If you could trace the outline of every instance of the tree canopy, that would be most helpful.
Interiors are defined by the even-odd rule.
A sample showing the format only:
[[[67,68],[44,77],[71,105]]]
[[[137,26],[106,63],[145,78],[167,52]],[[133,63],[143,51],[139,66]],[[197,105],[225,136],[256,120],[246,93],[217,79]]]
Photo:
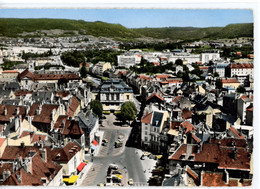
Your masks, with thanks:
[[[236,90],[237,93],[244,93],[246,91],[244,86],[243,85],[239,85],[237,89]]]
[[[137,110],[134,103],[129,101],[127,102],[126,102],[122,105],[120,110],[122,111],[118,114],[117,113],[117,118],[121,120],[122,121],[129,121],[129,122],[134,120],[136,118]]]
[[[87,74],[87,71],[85,66],[83,65],[80,70],[80,74],[82,78],[86,78]]]
[[[100,101],[96,100],[94,102],[93,100],[90,104],[90,110],[91,108],[94,114],[95,114],[100,118],[102,118],[103,111],[103,107]]]

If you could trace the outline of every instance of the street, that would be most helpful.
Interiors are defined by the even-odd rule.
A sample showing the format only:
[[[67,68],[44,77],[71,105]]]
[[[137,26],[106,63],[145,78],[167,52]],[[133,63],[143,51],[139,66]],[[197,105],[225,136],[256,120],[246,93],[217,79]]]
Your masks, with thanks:
[[[100,130],[104,131],[104,138],[108,139],[109,142],[104,146],[100,146],[98,153],[93,159],[93,164],[90,170],[86,175],[86,177],[82,182],[81,186],[95,186],[100,183],[106,183],[107,170],[110,164],[117,164],[122,173],[123,177],[123,184],[127,186],[128,179],[132,177],[135,183],[146,185],[147,179],[141,161],[140,156],[141,156],[140,152],[138,153],[136,148],[130,147],[126,147],[125,145],[128,140],[130,134],[132,129],[129,125],[128,127],[115,126],[118,125],[113,114],[104,116],[107,118],[103,120],[103,127],[100,127]],[[118,148],[114,148],[114,142],[118,139],[118,135],[123,136],[123,146]]]

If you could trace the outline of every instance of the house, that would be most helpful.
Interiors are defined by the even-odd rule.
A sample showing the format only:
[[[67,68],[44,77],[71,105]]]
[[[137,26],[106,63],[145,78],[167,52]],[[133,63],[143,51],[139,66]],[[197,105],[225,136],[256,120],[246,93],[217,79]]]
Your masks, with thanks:
[[[237,114],[241,119],[241,120],[244,124],[246,121],[246,112],[248,107],[253,104],[253,99],[246,96],[247,95],[243,95],[238,99],[237,100]]]
[[[119,55],[117,56],[118,66],[124,67],[126,68],[130,68],[131,66],[135,66],[135,65],[140,63],[141,59],[141,55],[137,54],[122,54],[124,55]]]
[[[226,67],[226,77],[237,77],[239,82],[243,83],[247,76],[249,75],[250,78],[254,78],[254,64],[250,63],[233,63]]]
[[[99,120],[97,116],[92,113],[94,112],[91,111],[89,111],[85,114],[81,112],[78,116],[79,120],[79,125],[83,131],[85,136],[85,146],[90,149],[88,149],[84,151],[88,151],[94,154],[97,150],[98,146],[97,144],[101,145],[100,144],[100,136],[97,135],[99,127]],[[90,151],[88,150],[91,149]]]
[[[220,77],[227,77],[225,74],[225,68],[230,64],[228,63],[219,63],[212,65],[210,68],[210,69],[214,75],[216,72],[219,76]]]
[[[158,153],[162,153],[162,151],[160,149],[161,142],[160,139],[160,133],[161,133],[169,115],[167,111],[154,111],[144,116],[141,120],[142,125],[141,128],[141,143],[144,148],[144,149],[148,149],[154,152]]]
[[[222,88],[229,87],[233,87],[231,88],[237,89],[241,83],[235,78],[227,78],[223,79],[220,79],[220,83]]]
[[[204,65],[204,63],[209,63],[209,61],[212,61],[220,59],[220,55],[219,51],[206,51],[200,54],[201,60],[201,61]]]
[[[179,163],[183,167],[188,165],[196,174],[200,185],[202,180],[200,175],[208,171],[221,172],[229,175],[229,178],[244,179],[250,179],[250,153],[246,149],[246,142],[244,139],[224,138],[220,140],[216,139],[210,139],[209,143],[191,144],[182,144],[169,158],[169,162],[170,174],[174,171],[176,164]],[[214,182],[211,183],[207,182],[210,186],[214,186]]]
[[[52,160],[50,155],[45,148],[40,148],[32,146],[31,147],[27,147],[22,144],[19,146],[7,146],[1,158],[0,157],[1,162],[7,162],[12,163],[12,167],[6,170],[8,172],[2,172],[4,179],[2,185],[31,186],[62,186],[62,167],[53,161]]]
[[[69,82],[74,82],[72,81],[81,82],[81,78],[77,75],[73,73],[54,74],[44,74],[32,73],[27,69],[18,75],[18,78],[23,89],[29,89],[30,87],[34,82],[39,83],[58,83],[59,80],[65,80]]]
[[[98,63],[94,65],[91,72],[94,74],[101,76],[102,76],[105,71],[108,70],[112,68],[111,64],[108,62],[98,62]]]
[[[56,121],[54,125],[53,131],[53,135],[56,140],[57,138],[57,142],[61,144],[62,142],[66,143],[72,139],[80,144],[81,144],[82,148],[86,147],[85,146],[85,136],[83,131],[79,125],[79,122],[76,120],[74,120],[69,117],[65,115],[60,115]]]
[[[124,102],[131,101],[133,101],[133,92],[132,88],[128,86],[120,79],[111,79],[104,81],[100,86],[92,91],[92,100],[98,100],[102,103],[104,112],[112,112],[119,111],[121,106]]]
[[[0,78],[11,80],[15,80],[17,77],[19,73],[18,70],[4,70],[6,71],[2,71],[0,75]]]

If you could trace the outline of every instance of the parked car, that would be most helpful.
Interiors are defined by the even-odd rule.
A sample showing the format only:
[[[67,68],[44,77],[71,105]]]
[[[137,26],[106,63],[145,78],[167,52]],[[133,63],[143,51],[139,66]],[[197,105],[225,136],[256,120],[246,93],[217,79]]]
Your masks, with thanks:
[[[128,183],[131,187],[134,183],[132,178],[130,178],[128,182]]]
[[[114,169],[117,170],[118,168],[119,167],[115,164],[110,164],[109,167],[110,169]]]

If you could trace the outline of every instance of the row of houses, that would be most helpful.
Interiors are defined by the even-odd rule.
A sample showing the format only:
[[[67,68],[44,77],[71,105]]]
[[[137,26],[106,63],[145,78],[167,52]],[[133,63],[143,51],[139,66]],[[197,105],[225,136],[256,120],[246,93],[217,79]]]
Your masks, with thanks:
[[[0,84],[1,89],[0,96],[0,179],[1,185],[17,185],[22,186],[26,185],[37,186],[41,185],[50,186],[56,186],[75,185],[84,172],[88,164],[85,160],[85,153],[92,154],[96,152],[101,139],[98,131],[99,125],[99,118],[86,108],[91,99],[91,94],[89,89],[86,85],[81,83],[80,77],[75,74],[69,74],[65,73],[59,74],[41,74],[26,70],[18,75],[16,79]],[[67,79],[66,85],[58,86],[58,82],[62,79]]]

